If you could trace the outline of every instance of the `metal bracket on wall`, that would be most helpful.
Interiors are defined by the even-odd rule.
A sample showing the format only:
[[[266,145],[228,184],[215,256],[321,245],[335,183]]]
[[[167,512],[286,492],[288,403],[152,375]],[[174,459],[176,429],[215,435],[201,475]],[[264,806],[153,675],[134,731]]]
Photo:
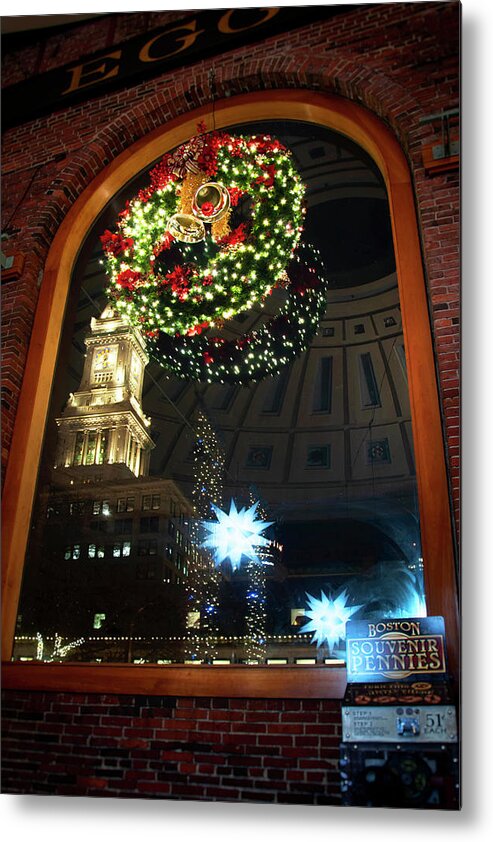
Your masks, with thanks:
[[[15,256],[11,255],[6,255],[2,249],[0,249],[0,259],[1,279],[2,283],[17,279],[21,275],[24,263],[24,255],[19,255]],[[5,233],[1,235],[1,240],[9,240],[9,235]]]
[[[420,119],[420,124],[440,124],[440,141],[423,145],[423,162],[426,172],[431,174],[453,170],[458,167],[460,147],[459,138],[459,108],[454,108],[436,113]]]

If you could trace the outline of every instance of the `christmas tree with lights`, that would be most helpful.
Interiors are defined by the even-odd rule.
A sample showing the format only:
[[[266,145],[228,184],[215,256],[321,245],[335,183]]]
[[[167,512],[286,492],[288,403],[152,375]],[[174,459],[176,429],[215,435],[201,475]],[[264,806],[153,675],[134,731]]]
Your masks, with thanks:
[[[218,623],[218,594],[220,574],[215,567],[212,555],[207,549],[200,547],[199,526],[201,519],[211,514],[213,504],[221,504],[224,472],[224,451],[212,426],[204,411],[200,409],[195,426],[195,440],[193,450],[194,472],[194,482],[192,494],[196,517],[192,527],[192,539],[195,546],[192,556],[186,585],[187,615],[186,660],[211,662],[217,654],[216,644],[219,632]]]

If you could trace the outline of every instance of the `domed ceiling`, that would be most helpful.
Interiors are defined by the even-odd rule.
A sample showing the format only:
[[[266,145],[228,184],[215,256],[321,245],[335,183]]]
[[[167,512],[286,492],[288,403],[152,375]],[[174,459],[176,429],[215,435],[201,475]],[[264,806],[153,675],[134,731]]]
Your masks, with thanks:
[[[197,383],[177,380],[154,362],[147,367],[142,408],[152,420],[151,434],[156,445],[151,458],[151,474],[173,478],[189,497],[193,480],[194,431],[198,411],[205,408],[226,454],[225,497],[245,495],[248,489],[256,488],[275,517],[297,521],[301,505],[304,520],[355,518],[360,523],[386,523],[385,534],[406,533],[405,542],[419,542],[411,428],[404,349],[387,197],[381,174],[366,153],[345,138],[323,128],[296,122],[285,121],[235,127],[237,133],[268,133],[279,138],[292,152],[307,189],[307,212],[304,239],[319,248],[329,276],[326,312],[310,348],[278,375],[245,386]],[[106,227],[111,227],[125,199],[148,181],[142,173],[109,205],[87,240],[78,262],[74,285],[80,284],[80,299],[72,304],[75,311],[75,333],[64,343],[71,360],[68,376],[58,380],[53,401],[54,413],[59,412],[69,393],[78,387],[82,369],[83,342],[91,317],[103,311],[105,300],[99,236]],[[270,297],[267,309],[242,314],[225,325],[226,335],[239,335],[261,323],[281,305],[282,290]]]

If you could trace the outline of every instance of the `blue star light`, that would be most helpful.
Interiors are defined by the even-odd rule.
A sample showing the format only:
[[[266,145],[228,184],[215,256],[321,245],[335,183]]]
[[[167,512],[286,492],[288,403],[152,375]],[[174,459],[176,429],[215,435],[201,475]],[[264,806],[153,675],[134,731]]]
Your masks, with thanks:
[[[232,498],[229,513],[223,511],[213,504],[211,504],[218,521],[202,521],[202,524],[210,533],[201,546],[212,550],[214,555],[214,562],[217,567],[229,558],[233,571],[239,568],[242,558],[255,562],[260,561],[257,552],[258,547],[269,545],[270,541],[261,534],[273,523],[256,520],[257,503],[247,509],[245,507],[237,510],[235,502]]]
[[[307,594],[310,610],[306,610],[306,616],[310,617],[310,622],[302,627],[304,632],[314,632],[311,643],[316,643],[319,648],[326,640],[329,650],[333,650],[338,642],[345,639],[345,625],[351,616],[363,606],[347,606],[348,591],[344,590],[334,599],[330,598],[321,590],[321,600]]]

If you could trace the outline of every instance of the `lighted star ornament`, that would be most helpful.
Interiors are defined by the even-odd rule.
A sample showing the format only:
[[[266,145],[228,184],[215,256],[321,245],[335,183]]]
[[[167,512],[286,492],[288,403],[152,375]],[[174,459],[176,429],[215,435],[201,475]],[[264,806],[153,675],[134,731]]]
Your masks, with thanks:
[[[320,599],[307,594],[310,610],[306,610],[306,616],[310,617],[310,622],[302,627],[304,632],[314,632],[311,643],[316,643],[318,647],[322,646],[326,640],[329,650],[333,650],[338,642],[345,639],[345,626],[350,617],[362,607],[361,605],[347,606],[347,591],[343,590],[335,599],[329,598],[322,590]]]
[[[256,519],[258,501],[248,509],[244,507],[238,510],[233,498],[230,503],[229,514],[216,506],[212,506],[218,521],[202,521],[202,525],[208,530],[209,534],[201,546],[213,550],[215,566],[219,566],[229,558],[233,571],[240,567],[242,559],[259,562],[258,547],[266,546],[271,542],[261,534],[274,522],[267,522]]]

